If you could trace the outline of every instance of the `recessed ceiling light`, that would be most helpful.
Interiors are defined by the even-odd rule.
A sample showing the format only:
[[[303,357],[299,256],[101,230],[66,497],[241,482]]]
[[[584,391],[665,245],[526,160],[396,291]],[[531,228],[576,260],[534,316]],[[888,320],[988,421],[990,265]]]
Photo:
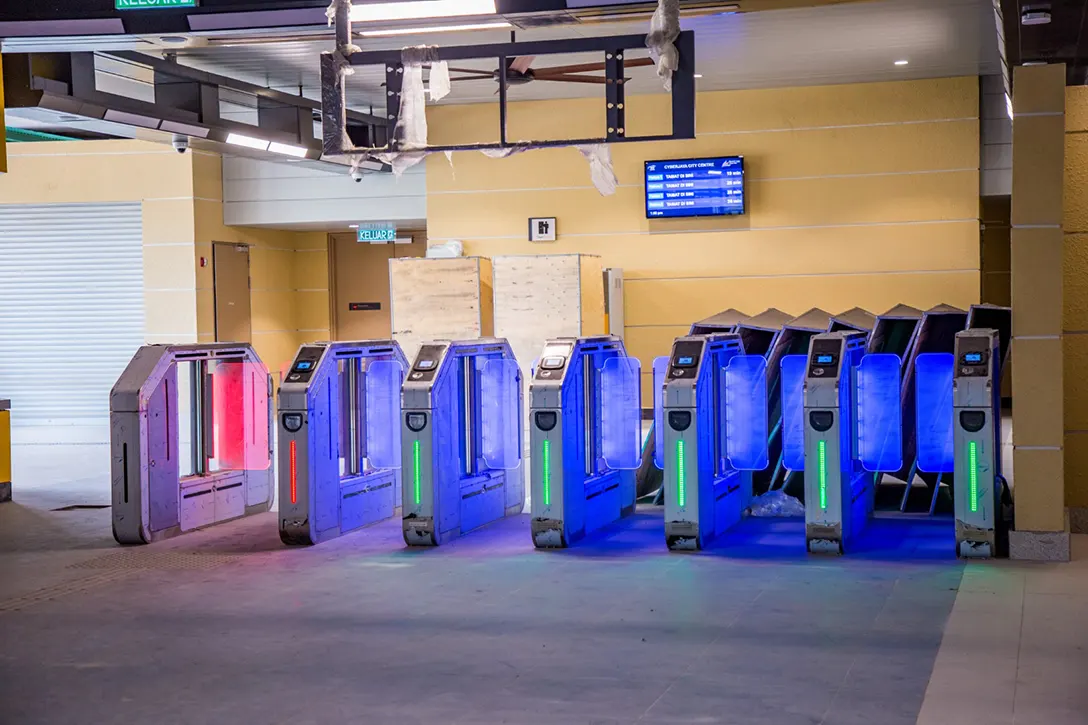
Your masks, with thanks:
[[[694,74],[694,76],[693,77],[697,79],[703,78],[703,75],[701,74]]]
[[[909,64],[909,61],[905,59],[895,60],[894,65],[899,66],[905,66]]]
[[[348,226],[350,227],[348,228],[357,229],[359,228],[359,224],[352,224]]]

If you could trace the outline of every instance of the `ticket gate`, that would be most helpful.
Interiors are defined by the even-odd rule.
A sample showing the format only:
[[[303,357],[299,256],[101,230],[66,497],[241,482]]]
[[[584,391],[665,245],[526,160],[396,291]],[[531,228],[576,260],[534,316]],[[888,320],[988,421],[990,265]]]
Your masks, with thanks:
[[[783,359],[784,461],[789,470],[803,470],[806,520],[806,546],[810,552],[842,554],[847,550],[852,539],[863,530],[873,510],[876,477],[879,473],[898,470],[902,463],[900,384],[901,363],[897,354],[864,354],[867,334],[859,331],[840,331],[813,336],[807,356],[789,356]]]
[[[311,343],[301,346],[280,388],[278,424],[279,448],[279,529],[284,544],[315,544],[393,516],[401,504],[400,395],[407,362],[396,341],[375,341]]]
[[[271,377],[250,345],[234,343],[186,345],[149,345],[140,348],[116,383],[110,394],[112,517],[114,538],[121,544],[149,543],[232,519],[270,510],[273,501]]]
[[[689,335],[699,335],[735,332],[738,325],[751,317],[733,308],[729,308],[712,316],[694,323],[689,330]]]
[[[633,511],[635,502],[635,472],[641,462],[641,369],[638,359],[628,357],[621,339],[613,336],[550,339],[545,345],[530,387],[531,534],[536,548],[562,548]]]
[[[422,345],[403,385],[401,427],[402,449],[402,471],[407,472],[402,497],[403,536],[410,546],[434,546],[500,518],[521,513],[524,506],[524,478],[520,467],[522,452],[522,397],[521,374],[510,346],[505,339],[485,338],[465,341],[435,341]]]
[[[1005,552],[1007,529],[1002,503],[1012,503],[1001,470],[1001,423],[1000,390],[1002,352],[999,330],[974,328],[956,333],[954,353],[930,353],[919,355],[916,362],[918,467],[920,471],[953,474],[953,491],[957,554],[961,557],[993,557]]]
[[[740,520],[752,497],[752,471],[765,469],[768,464],[768,420],[766,359],[761,355],[745,355],[740,335],[734,333],[682,337],[675,339],[665,372],[660,413],[663,433],[661,441],[664,475],[665,538],[671,550],[699,550]]]

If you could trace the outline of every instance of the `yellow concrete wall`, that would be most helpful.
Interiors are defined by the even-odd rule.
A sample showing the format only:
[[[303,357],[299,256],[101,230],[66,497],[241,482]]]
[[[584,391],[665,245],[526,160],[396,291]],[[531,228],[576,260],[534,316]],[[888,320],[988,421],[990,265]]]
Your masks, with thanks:
[[[144,252],[145,338],[154,343],[196,341],[195,282],[192,260],[194,220],[192,154],[179,155],[168,146],[139,141],[110,140],[103,141],[36,142],[8,145],[9,173],[0,178],[0,204],[33,204],[99,202],[142,202]]]
[[[624,268],[627,346],[649,372],[651,358],[667,353],[673,338],[695,321],[732,306],[753,314],[772,306],[797,314],[817,305],[834,313],[858,305],[878,313],[900,302],[923,308],[944,302],[964,307],[980,300],[978,78],[971,77],[904,82],[708,93],[698,95],[697,140],[613,145],[612,152],[620,186],[614,197],[603,197],[592,187],[586,161],[571,148],[527,152],[504,159],[491,159],[477,152],[454,153],[452,167],[441,154],[428,158],[428,233],[430,240],[463,239],[467,255],[587,253],[601,256],[604,266]],[[749,212],[740,219],[648,222],[643,207],[643,161],[729,154],[745,155]],[[604,123],[599,100],[512,103],[509,139],[602,136]],[[497,111],[493,104],[429,107],[430,143],[495,140]],[[666,112],[664,95],[629,99],[628,134],[659,131]],[[529,244],[526,239],[528,217],[557,216],[559,238],[555,244]]]
[[[222,178],[222,158],[213,154],[194,155],[193,174],[196,227],[194,237],[198,328],[201,341],[214,340],[214,276],[210,262],[214,241],[250,245],[252,338],[255,349],[273,373],[281,371],[291,361],[300,343],[329,338],[329,306],[327,241],[324,232],[298,232],[270,229],[228,226],[223,223]],[[199,267],[200,257],[210,260],[208,266]]]
[[[1067,507],[1088,508],[1088,86],[1071,86],[1066,88],[1065,171],[1063,208],[1064,252],[1063,307],[1064,378],[1065,392],[1064,399],[1065,431],[1064,446]]]
[[[18,203],[141,202],[143,215],[145,310],[145,340],[150,343],[178,343],[214,340],[214,306],[211,244],[216,241],[251,244],[252,328],[255,348],[273,372],[289,361],[300,343],[329,337],[327,246],[324,233],[285,231],[224,226],[223,219],[221,158],[217,154],[195,151],[182,155],[163,144],[114,140],[26,143],[10,145],[11,172],[0,177],[0,204]],[[199,267],[200,257],[207,259],[207,266]]]

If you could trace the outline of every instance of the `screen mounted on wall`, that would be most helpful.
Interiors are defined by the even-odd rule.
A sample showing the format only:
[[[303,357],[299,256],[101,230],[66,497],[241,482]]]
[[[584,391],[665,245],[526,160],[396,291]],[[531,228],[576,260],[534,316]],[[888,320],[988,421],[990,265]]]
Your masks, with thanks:
[[[652,161],[645,162],[646,218],[666,218],[739,215],[745,214],[744,175],[743,157],[731,156],[699,159]]]

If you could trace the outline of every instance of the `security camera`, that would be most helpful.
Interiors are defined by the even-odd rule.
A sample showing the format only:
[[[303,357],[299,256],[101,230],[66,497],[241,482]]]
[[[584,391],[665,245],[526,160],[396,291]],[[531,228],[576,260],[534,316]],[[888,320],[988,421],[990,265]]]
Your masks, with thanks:
[[[364,177],[363,169],[357,168],[353,168],[350,172],[351,178],[357,183],[361,183]]]
[[[174,134],[172,140],[172,147],[179,153],[183,154],[189,149],[189,139],[187,136],[180,134]]]

